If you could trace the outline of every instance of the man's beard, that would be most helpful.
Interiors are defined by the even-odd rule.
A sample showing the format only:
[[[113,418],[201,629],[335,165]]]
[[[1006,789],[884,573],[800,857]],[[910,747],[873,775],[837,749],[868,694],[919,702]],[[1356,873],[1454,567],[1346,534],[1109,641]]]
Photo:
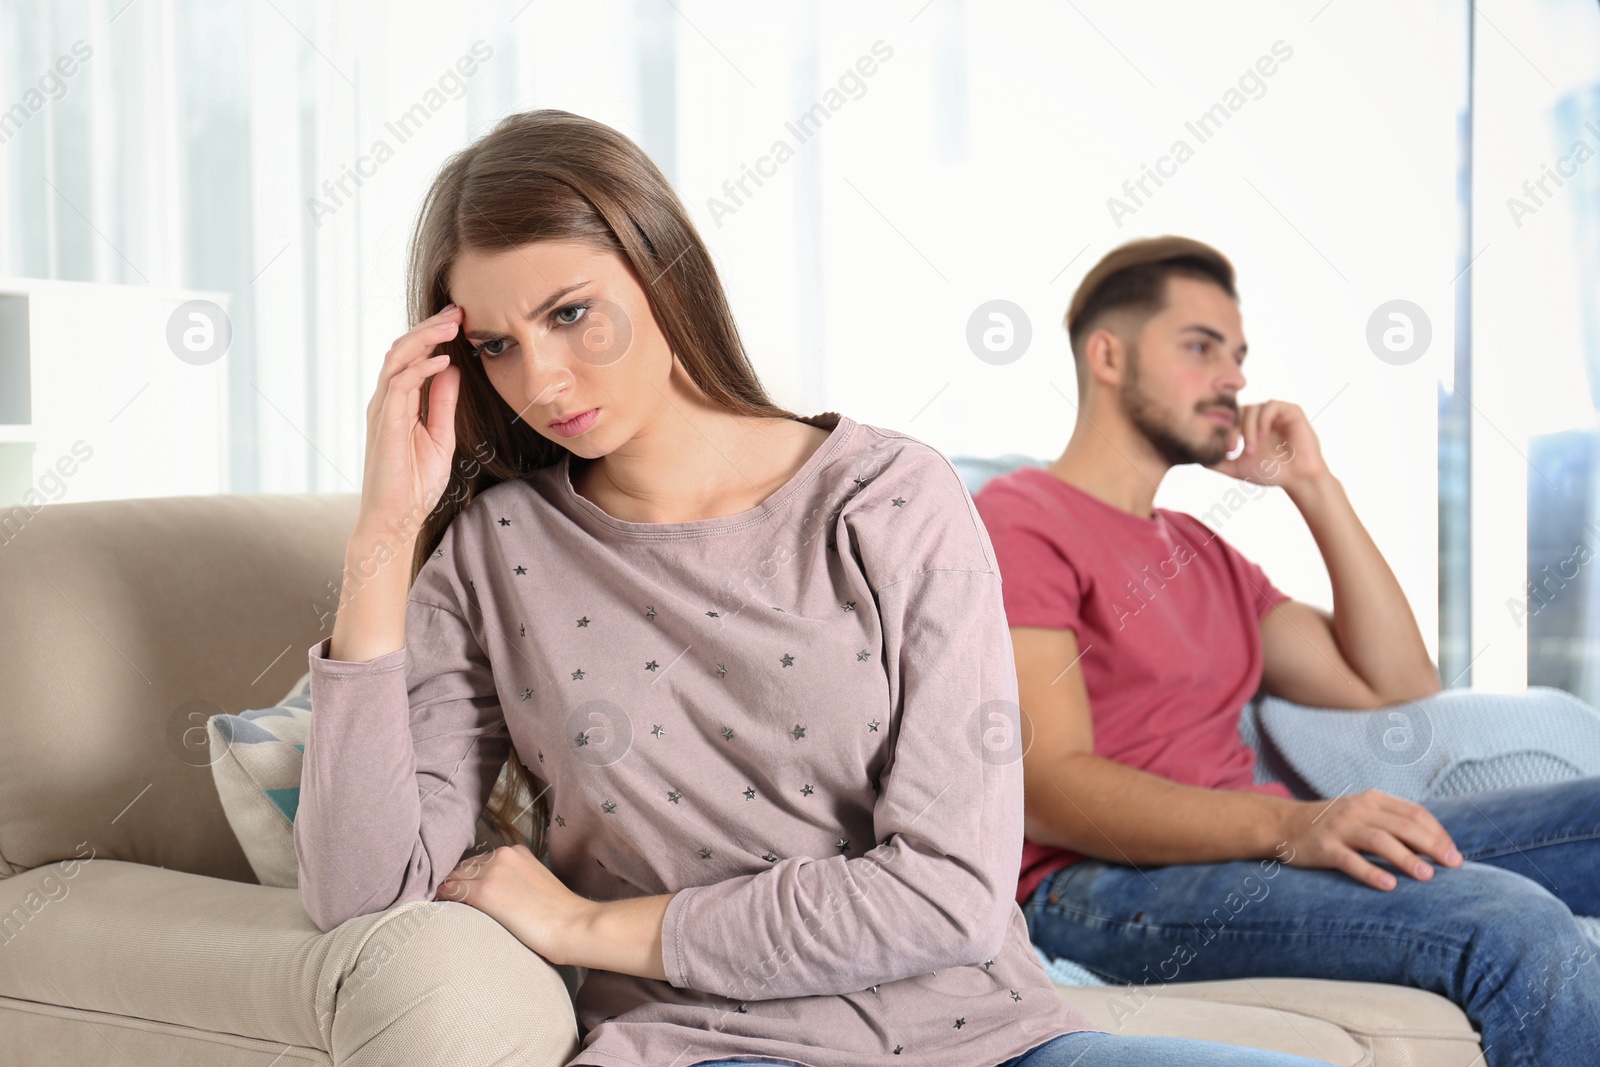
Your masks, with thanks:
[[[1141,386],[1138,349],[1131,346],[1128,353],[1127,372],[1120,394],[1124,409],[1132,423],[1170,466],[1194,463],[1209,466],[1224,460],[1231,448],[1231,433],[1221,438],[1209,435],[1203,443],[1197,444],[1181,437],[1164,420],[1166,416]],[[1232,412],[1236,426],[1238,421],[1237,403],[1227,398],[1219,398],[1202,405],[1202,409],[1220,407]]]

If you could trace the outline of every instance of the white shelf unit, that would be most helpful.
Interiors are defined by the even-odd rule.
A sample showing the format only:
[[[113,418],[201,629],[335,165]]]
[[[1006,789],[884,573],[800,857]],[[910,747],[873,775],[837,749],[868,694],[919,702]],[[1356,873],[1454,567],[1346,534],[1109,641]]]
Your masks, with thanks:
[[[202,366],[180,359],[168,344],[168,323],[177,307],[190,300],[207,299],[227,311],[227,294],[0,276],[0,509],[57,502],[216,493],[228,491],[228,355]]]

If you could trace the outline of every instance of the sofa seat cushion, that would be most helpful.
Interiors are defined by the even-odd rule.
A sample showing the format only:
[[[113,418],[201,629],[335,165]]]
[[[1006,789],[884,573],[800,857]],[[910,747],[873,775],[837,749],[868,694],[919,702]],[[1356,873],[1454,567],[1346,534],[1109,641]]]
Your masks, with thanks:
[[[70,1064],[103,1064],[107,1067],[330,1067],[333,1063],[327,1052],[167,1024],[0,997],[0,1045],[6,1067],[59,1067]]]
[[[70,870],[58,863],[0,881],[0,1027],[24,1040],[57,1048],[100,1047],[99,1059],[131,1064],[255,1063],[264,1042],[290,1062],[365,1066],[398,1062],[521,1063],[562,1067],[579,1049],[568,981],[487,916],[463,904],[420,901],[355,919],[324,935],[308,919],[294,890],[250,885],[112,860],[90,858]],[[1479,1055],[1477,1038],[1461,1011],[1440,996],[1400,987],[1297,979],[1180,983],[1158,988],[1060,986],[1062,994],[1110,1032],[1162,1034],[1276,1049],[1347,1066],[1465,1067]]]
[[[1265,1010],[1257,1007],[1208,1002],[1175,995],[1133,995],[1127,986],[1058,986],[1064,997],[1083,1011],[1096,1024],[1110,1033],[1133,1036],[1173,1036],[1245,1046],[1292,1054],[1345,1067],[1372,1067],[1372,1061],[1363,1048],[1338,1026],[1311,1016]]]
[[[1419,989],[1389,984],[1296,978],[1260,978],[1176,983],[1144,989],[1124,985],[1087,987],[1057,985],[1065,996],[1111,1033],[1172,1035],[1267,1048],[1340,1064],[1409,1067],[1482,1067],[1480,1037],[1463,1011],[1445,997]]]
[[[325,935],[310,921],[295,890],[257,886],[107,859],[88,859],[68,873],[66,864],[52,864],[0,881],[0,997],[264,1041],[292,1048],[323,1050],[335,1064],[361,1065],[417,1061],[470,1064],[514,1061],[558,1067],[577,1053],[577,1028],[565,975],[519,943],[492,918],[462,903],[421,901],[353,919]]]

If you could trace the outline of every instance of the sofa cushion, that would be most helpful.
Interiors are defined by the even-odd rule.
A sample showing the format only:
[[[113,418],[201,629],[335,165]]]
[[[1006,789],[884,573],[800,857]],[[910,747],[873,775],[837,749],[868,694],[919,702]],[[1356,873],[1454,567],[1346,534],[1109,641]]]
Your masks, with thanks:
[[[206,723],[213,778],[225,815],[261,886],[293,888],[297,886],[297,860],[293,839],[293,822],[298,806],[303,755],[311,718],[309,696],[288,698],[275,707],[243,712],[237,715],[215,714]]]
[[[0,1034],[4,1034],[7,1067],[57,1067],[76,1064],[104,1064],[108,1067],[334,1067],[334,1062],[325,1051],[102,1013],[0,997]]]
[[[1058,986],[1062,994],[1097,1025],[1113,1035],[1182,1037],[1287,1053],[1346,1067],[1372,1067],[1374,1060],[1365,1048],[1337,1025],[1310,1014],[1186,998],[1176,984],[1163,989],[1160,995],[1131,995],[1129,990],[1110,987]]]
[[[1203,1004],[1208,1011],[1226,1005],[1267,1011],[1296,1023],[1305,1016],[1336,1026],[1367,1053],[1375,1067],[1483,1067],[1480,1037],[1462,1009],[1444,997],[1418,988],[1379,983],[1280,977],[1171,983],[1151,990],[1155,998],[1148,1012],[1170,997]],[[1126,1005],[1138,1006],[1138,999],[1122,1000],[1123,1008],[1113,1012],[1110,1006],[1119,994],[1124,998],[1137,991],[1125,986],[1096,988],[1081,997],[1073,987],[1062,990],[1107,1029],[1118,1033],[1118,1019],[1139,1019],[1143,1012],[1128,1013]],[[1092,1013],[1086,1002],[1091,994],[1105,996],[1105,1021]],[[1212,1028],[1194,1035],[1213,1040],[1234,1041],[1229,1030]],[[1131,1022],[1121,1032],[1145,1032],[1134,1028]],[[1319,1053],[1305,1053],[1319,1059]]]
[[[106,859],[89,859],[69,871],[52,864],[0,882],[0,916],[7,916],[0,953],[0,1030],[18,1063],[89,1062],[55,1055],[66,1048],[99,1049],[101,1060],[134,1067],[221,1063],[262,1065],[261,1042],[274,1042],[279,1065],[330,1062],[348,1067],[398,1063],[509,1063],[561,1067],[578,1052],[570,969],[552,968],[484,913],[460,903],[419,901],[351,920],[325,935],[310,922],[293,890],[236,883]],[[1458,1009],[1435,995],[1397,987],[1289,979],[1174,984],[1155,991],[1149,1003],[1126,1010],[1127,989],[1061,987],[1060,992],[1110,1032],[1168,1034],[1294,1052],[1348,1067],[1466,1067],[1479,1053],[1475,1036]]]
[[[560,1067],[578,1051],[570,969],[555,969],[480,910],[455,902],[418,901],[350,920],[325,935],[311,922],[294,890],[239,883],[110,859],[92,858],[68,865],[50,864],[0,881],[0,997],[69,1010],[117,1047],[118,1036],[99,1025],[101,1012],[135,1029],[174,1028],[276,1042],[279,1050],[323,1050],[334,1063],[354,1067],[402,1063],[512,1063]],[[223,1063],[173,1052],[188,1043],[175,1031],[166,1057],[132,1060],[88,1036],[101,1050],[96,1063]],[[26,1031],[46,1040],[68,1023],[31,1020]],[[0,1062],[13,1063],[8,1025],[0,1015]],[[37,1051],[20,1062],[70,1062]]]
[[[293,823],[298,807],[305,745],[311,722],[310,672],[297,682],[276,707],[212,716],[205,722],[213,777],[226,818],[259,882],[263,886],[294,888],[298,886],[298,865],[293,836]],[[475,851],[490,846],[492,832],[487,814],[480,816]]]
[[[8,610],[0,613],[0,676],[6,679],[6,714],[0,714],[0,878],[73,856],[82,845],[99,855],[253,883],[254,875],[221,809],[204,745],[209,715],[267,706],[307,669],[304,650],[326,633],[318,624],[337,608],[337,580],[359,508],[359,494],[245,494],[53,503],[38,510],[0,551],[0,587],[6,590]]]

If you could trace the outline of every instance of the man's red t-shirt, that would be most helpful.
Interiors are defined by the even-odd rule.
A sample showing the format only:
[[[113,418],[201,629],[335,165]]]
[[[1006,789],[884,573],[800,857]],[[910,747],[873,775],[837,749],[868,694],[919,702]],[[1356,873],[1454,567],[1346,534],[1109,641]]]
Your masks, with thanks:
[[[1074,630],[1091,709],[1095,754],[1183,784],[1216,789],[1247,790],[1292,796],[1281,784],[1254,785],[1255,754],[1238,735],[1241,709],[1257,693],[1264,665],[1259,621],[1288,596],[1273,586],[1262,570],[1195,517],[1158,507],[1148,520],[1121,510],[1037,467],[1023,467],[985,482],[973,499],[989,533],[1001,570],[1004,605],[1009,626]],[[1025,904],[1043,878],[1083,856],[1025,839],[1016,900]]]

